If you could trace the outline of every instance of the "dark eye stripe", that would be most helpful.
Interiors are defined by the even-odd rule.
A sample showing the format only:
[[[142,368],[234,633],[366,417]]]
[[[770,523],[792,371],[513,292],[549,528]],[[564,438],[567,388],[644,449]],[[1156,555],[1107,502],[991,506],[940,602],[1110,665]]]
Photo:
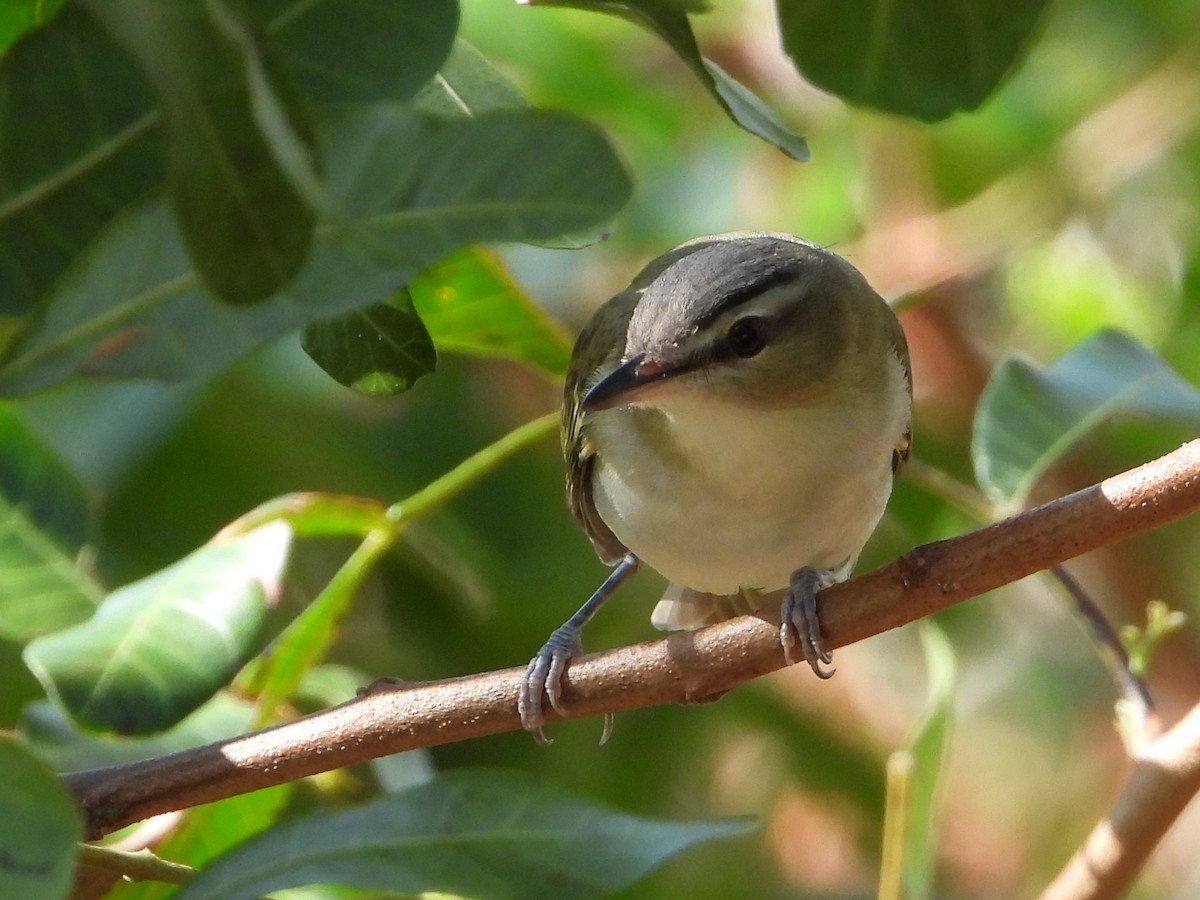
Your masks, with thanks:
[[[713,307],[697,320],[697,327],[701,329],[726,312],[733,308],[758,298],[773,288],[795,280],[799,271],[797,267],[791,266],[769,267],[749,281],[727,293]]]

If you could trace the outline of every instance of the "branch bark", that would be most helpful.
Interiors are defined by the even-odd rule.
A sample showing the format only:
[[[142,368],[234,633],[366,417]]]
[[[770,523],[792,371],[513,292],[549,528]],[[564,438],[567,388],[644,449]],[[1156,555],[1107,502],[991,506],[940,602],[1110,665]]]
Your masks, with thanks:
[[[287,723],[160,758],[65,776],[85,815],[88,836],[93,839],[149,816],[213,801],[404,750],[443,744],[519,728],[516,703],[524,666],[459,678],[373,690],[338,706]],[[1157,460],[1011,518],[955,538],[918,547],[888,565],[822,592],[821,618],[826,647],[838,648],[918,619],[1091,550],[1165,524],[1200,508],[1200,441],[1194,441]],[[706,697],[782,667],[777,611],[766,610],[695,631],[582,657],[571,663],[564,698],[572,718]]]
[[[1041,896],[1040,900],[1113,900],[1124,895],[1163,836],[1200,788],[1200,707],[1199,703],[1170,730],[1135,754],[1133,772],[1109,814],[1097,824],[1085,843]]]

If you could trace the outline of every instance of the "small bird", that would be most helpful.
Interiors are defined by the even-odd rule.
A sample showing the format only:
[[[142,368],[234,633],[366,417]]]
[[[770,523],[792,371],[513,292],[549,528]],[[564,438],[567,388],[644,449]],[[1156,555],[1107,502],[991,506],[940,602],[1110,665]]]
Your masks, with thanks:
[[[622,581],[644,561],[670,584],[650,619],[660,630],[691,629],[780,603],[782,652],[790,665],[798,648],[817,676],[830,677],[817,616],[818,591],[846,578],[883,514],[896,473],[909,454],[911,442],[911,373],[905,336],[891,308],[848,261],[816,245],[785,234],[735,233],[696,238],[658,257],[592,316],[575,344],[565,384],[561,431],[569,507],[602,561],[617,568],[576,614],[555,631],[529,664],[518,701],[522,725],[544,744],[544,699],[561,714],[562,679],[571,658],[581,654],[581,630]]]

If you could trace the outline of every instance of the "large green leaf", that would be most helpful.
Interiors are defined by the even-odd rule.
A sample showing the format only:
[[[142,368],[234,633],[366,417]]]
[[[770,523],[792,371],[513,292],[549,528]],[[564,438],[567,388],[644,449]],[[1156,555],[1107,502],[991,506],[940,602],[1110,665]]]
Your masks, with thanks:
[[[261,21],[271,23],[270,34],[308,100],[323,105],[409,99],[425,86],[448,58],[458,30],[459,10],[456,0],[253,0],[251,7]]]
[[[315,216],[307,197],[316,181],[309,128],[267,44],[257,40],[249,23],[218,0],[85,0],[89,10],[137,62],[156,92],[164,135],[167,188],[190,256],[209,288],[221,299],[236,303],[254,303],[278,291],[302,264],[310,245]]]
[[[116,212],[162,180],[160,150],[150,90],[133,63],[77,4],[68,4],[52,23],[29,34],[0,58],[0,247],[0,316],[11,317],[0,335],[0,352],[5,348],[7,334],[36,306],[39,297]],[[86,127],[82,127],[81,110],[87,110]]]
[[[1013,356],[998,365],[982,394],[975,419],[972,452],[977,481],[992,500],[1008,508],[1022,507],[1037,480],[1088,432],[1115,416],[1135,416],[1200,429],[1200,393],[1142,345],[1122,333],[1105,329],[1081,343],[1046,370]]]
[[[0,844],[0,897],[28,900],[59,900],[69,894],[74,864],[75,846],[82,838],[82,824],[77,807],[64,785],[25,748],[8,738],[0,737]]]
[[[475,115],[498,110],[526,108],[528,104],[521,92],[473,47],[462,39],[456,39],[450,54],[435,77],[422,87],[413,98],[413,107],[427,113],[454,117]]]
[[[21,641],[83,621],[92,614],[104,591],[78,566],[77,560],[87,534],[89,514],[84,488],[67,468],[34,434],[29,432],[10,409],[0,405],[0,637]]]
[[[278,521],[244,535],[208,544],[167,569],[113,592],[88,622],[32,642],[25,649],[26,662],[49,692],[77,721],[89,727],[136,735],[166,729],[199,707],[224,685],[245,661],[257,636],[267,608],[278,594],[292,534],[287,524]]]
[[[852,103],[931,121],[979,106],[1023,57],[1036,31],[1046,0],[910,0],[898,3],[891,0],[864,0],[850,4],[836,0],[776,0],[784,48],[802,74],[816,85]]]
[[[163,180],[159,117],[150,87],[133,62],[80,5],[70,4],[49,24],[30,33],[0,59],[0,247],[0,352],[22,328],[41,296],[119,211],[141,198]],[[457,26],[457,3],[449,0],[251,0],[239,7],[263,25],[280,57],[310,99],[334,101],[406,100],[434,74],[450,47]]]
[[[542,366],[564,367],[569,345],[550,320],[509,281],[498,262],[479,248],[461,250],[426,271],[403,290],[369,308],[305,327],[301,344],[315,362],[340,383],[374,396],[401,393],[435,368],[435,343],[446,349],[482,355],[500,355]],[[440,73],[414,98],[415,109],[444,117],[475,117],[492,111],[523,108],[527,105],[518,90],[468,44],[459,39]],[[428,329],[431,322],[438,333],[434,339]]]
[[[520,773],[461,771],[386,797],[348,812],[312,816],[277,827],[213,862],[181,889],[177,900],[248,900],[273,890],[309,884],[345,884],[367,889],[411,893],[437,891],[502,900],[508,898],[554,897],[560,900],[599,896],[627,885],[686,848],[717,838],[744,832],[751,826],[745,819],[681,823],[641,819],[597,807]]]
[[[270,301],[237,311],[213,302],[198,285],[161,201],[150,201],[114,224],[81,265],[60,281],[44,318],[20,343],[0,373],[0,390],[12,392],[44,387],[80,374],[181,379],[209,373],[268,339],[303,324],[368,306],[393,292],[455,249],[477,242],[549,239],[612,218],[631,192],[628,175],[596,128],[565,116],[522,110],[458,119],[423,116],[400,107],[378,104],[345,112],[326,128],[322,149],[332,196],[343,216],[320,224],[309,261],[286,289]]]
[[[810,158],[809,148],[803,137],[791,130],[777,114],[747,88],[714,63],[702,56],[688,18],[688,12],[700,12],[707,8],[707,3],[690,0],[523,0],[531,5],[567,7],[611,14],[631,21],[655,33],[679,56],[735,124],[772,144],[794,159],[806,161]]]

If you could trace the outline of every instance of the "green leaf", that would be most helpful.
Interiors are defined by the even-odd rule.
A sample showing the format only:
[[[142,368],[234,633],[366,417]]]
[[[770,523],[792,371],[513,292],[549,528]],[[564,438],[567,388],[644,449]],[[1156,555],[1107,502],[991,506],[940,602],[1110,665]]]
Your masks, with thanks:
[[[26,662],[54,699],[84,726],[126,734],[140,734],[167,729],[197,708],[226,683],[246,659],[257,636],[266,611],[278,594],[292,535],[286,523],[275,522],[243,536],[210,543],[165,570],[113,592],[88,622],[32,642],[25,649]]]
[[[835,0],[776,0],[783,47],[805,78],[850,103],[935,122],[956,112],[977,108],[1024,56],[1037,29],[1046,0],[976,0],[967,4],[953,0],[911,0],[899,3],[885,0],[846,3]]]
[[[525,0],[529,5],[566,7],[610,14],[638,24],[657,35],[679,56],[736,125],[770,143],[792,158],[806,162],[810,157],[809,147],[803,137],[796,134],[764,103],[746,87],[701,54],[688,18],[688,12],[704,11],[708,4],[684,0]]]
[[[122,737],[81,731],[59,708],[48,701],[37,701],[26,706],[19,724],[20,732],[37,755],[59,772],[72,772],[125,764],[177,752],[243,733],[250,725],[253,712],[251,704],[223,692],[217,694],[169,730],[149,737]]]
[[[412,105],[416,110],[430,114],[455,117],[472,116],[494,111],[526,108],[528,104],[521,92],[473,47],[461,38],[456,38],[449,56],[437,74],[415,95]]]
[[[630,195],[629,178],[599,130],[566,116],[521,110],[460,119],[433,118],[381,104],[349,111],[328,126],[322,146],[329,184],[342,216],[319,226],[311,259],[282,293],[254,307],[234,310],[212,301],[199,287],[161,203],[152,201],[115,223],[87,259],[60,282],[43,320],[20,343],[0,373],[0,391],[27,391],[81,375],[185,379],[209,373],[269,339],[304,324],[368,306],[388,296],[455,249],[482,241],[544,240],[611,219]]]
[[[460,771],[346,812],[313,816],[276,827],[210,864],[176,894],[178,900],[241,900],[284,888],[312,884],[347,884],[370,890],[419,893],[437,891],[492,898],[553,897],[563,899],[600,896],[626,886],[684,849],[712,839],[746,832],[749,822],[730,819],[690,823],[676,823],[637,818],[596,807],[523,774],[492,771]]]
[[[1104,330],[1087,339],[1045,370],[1018,358],[1008,358],[998,365],[982,394],[975,419],[972,452],[977,481],[993,502],[1012,508],[1022,507],[1037,480],[1076,443],[1099,425],[1115,416],[1133,416],[1200,429],[1200,393],[1142,345],[1120,332]]]
[[[75,802],[59,779],[39,762],[26,748],[8,738],[0,736],[0,771],[5,774],[0,780],[0,897],[28,900],[58,900],[69,895],[74,865],[75,846],[83,837],[82,823]]]
[[[954,689],[957,682],[957,662],[952,648],[943,631],[930,620],[922,620],[920,629],[929,685],[929,697],[926,715],[906,750],[913,761],[906,796],[903,859],[904,897],[915,900],[937,896],[933,893],[936,861],[936,823],[940,778],[947,751],[953,712]]]
[[[324,371],[341,384],[369,396],[390,396],[409,390],[419,378],[434,371],[438,359],[434,343],[406,291],[400,291],[385,302],[329,320],[311,324],[304,329],[301,340],[303,349]]]
[[[149,88],[137,68],[78,4],[68,4],[50,24],[27,35],[0,58],[0,225],[0,321],[8,317],[10,329],[36,307],[40,297],[86,245],[124,205],[149,192],[161,179],[160,145]],[[82,127],[80,111],[87,110],[87,127]],[[0,352],[9,343],[0,332]]]
[[[6,0],[0,7],[0,52],[4,51],[25,33],[44,24],[52,18],[62,6],[65,0]]]
[[[0,405],[0,637],[22,641],[86,620],[94,611],[104,591],[76,565],[88,530],[89,512],[84,489],[72,473],[8,408]]]
[[[252,7],[263,10],[262,17],[276,23],[270,33],[309,101],[324,105],[410,99],[425,86],[446,60],[455,41],[459,20],[458,4],[452,0],[321,0],[312,3],[289,0],[257,0]]]
[[[42,296],[120,211],[143,198],[164,181],[160,119],[149,84],[129,57],[79,4],[68,4],[51,23],[28,34],[0,59],[0,247],[0,353],[23,328]],[[433,76],[452,43],[458,8],[453,0],[253,0],[242,7],[264,27],[285,67],[294,73],[308,97],[361,101],[386,97],[404,101]],[[253,49],[239,59],[252,60]]]
[[[167,186],[190,256],[210,289],[228,303],[254,303],[274,293],[294,275],[309,251],[315,217],[303,187],[316,184],[309,131],[269,49],[255,38],[250,25],[217,0],[88,0],[87,7],[135,59],[157,93],[164,134]]]
[[[409,289],[415,307],[437,346],[443,350],[479,356],[499,356],[527,363],[557,377],[565,375],[572,344],[571,336],[515,284],[493,253],[474,246],[452,254],[410,282]]]

